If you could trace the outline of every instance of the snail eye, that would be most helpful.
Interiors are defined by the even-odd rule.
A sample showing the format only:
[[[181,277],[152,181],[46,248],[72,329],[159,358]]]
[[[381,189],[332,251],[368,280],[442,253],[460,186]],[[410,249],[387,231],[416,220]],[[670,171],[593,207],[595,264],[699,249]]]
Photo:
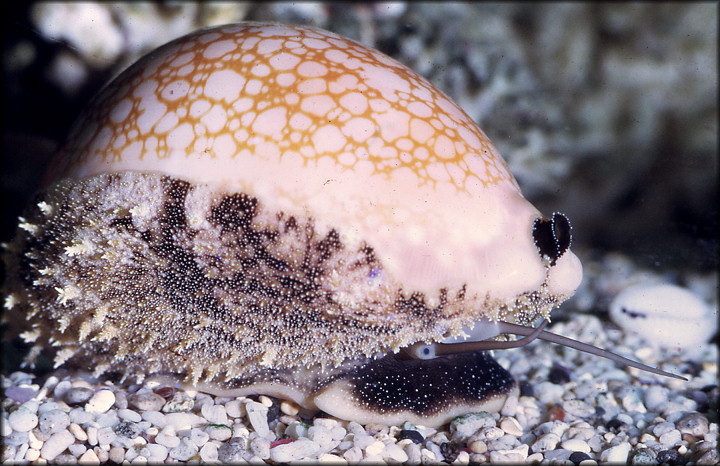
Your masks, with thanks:
[[[621,312],[628,315],[628,317],[632,318],[633,319],[641,318],[645,318],[649,317],[646,314],[637,312],[631,311],[625,308],[621,308]]]
[[[561,257],[563,253],[569,249],[571,242],[571,227],[568,219],[564,214],[555,212],[551,219],[545,218],[537,218],[534,223],[533,228],[533,238],[541,257],[548,259],[551,266],[555,264],[556,260]]]

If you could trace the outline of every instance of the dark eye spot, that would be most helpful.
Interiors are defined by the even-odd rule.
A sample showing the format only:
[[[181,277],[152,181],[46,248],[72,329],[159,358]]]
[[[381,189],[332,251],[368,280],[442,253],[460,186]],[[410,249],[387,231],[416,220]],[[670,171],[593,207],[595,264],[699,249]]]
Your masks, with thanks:
[[[647,318],[646,314],[631,311],[625,308],[622,308],[621,311],[622,312],[626,314],[631,318],[635,319],[636,318]]]
[[[571,227],[568,219],[564,214],[555,212],[550,219],[542,217],[535,220],[533,227],[533,238],[541,257],[546,258],[550,261],[550,266],[555,265],[556,260],[562,256],[569,248],[571,243]]]

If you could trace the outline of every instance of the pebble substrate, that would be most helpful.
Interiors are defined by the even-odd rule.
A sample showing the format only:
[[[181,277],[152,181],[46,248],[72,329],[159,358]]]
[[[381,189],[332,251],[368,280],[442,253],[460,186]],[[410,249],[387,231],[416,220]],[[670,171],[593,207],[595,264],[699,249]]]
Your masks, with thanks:
[[[589,465],[599,463],[662,464],[718,464],[717,345],[711,344],[691,358],[662,352],[589,314],[570,312],[564,321],[552,324],[549,330],[615,351],[620,354],[689,378],[688,383],[614,365],[611,361],[539,341],[522,348],[494,353],[496,358],[520,383],[522,395],[497,414],[475,413],[457,419],[442,427],[364,425],[305,413],[292,403],[263,396],[228,398],[174,388],[150,380],[141,385],[120,384],[59,371],[39,381],[31,373],[17,372],[2,376],[2,461],[7,464],[45,460],[57,463],[148,463],[173,462],[234,463],[279,463],[294,462],[354,464],[362,461],[394,463],[441,463],[534,462]],[[597,293],[585,299],[601,300]],[[580,299],[590,290],[579,290]]]

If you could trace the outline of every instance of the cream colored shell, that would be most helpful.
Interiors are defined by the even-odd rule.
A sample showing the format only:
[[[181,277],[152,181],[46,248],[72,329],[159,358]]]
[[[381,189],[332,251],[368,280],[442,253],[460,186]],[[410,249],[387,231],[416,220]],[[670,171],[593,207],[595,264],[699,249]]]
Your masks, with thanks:
[[[406,290],[423,292],[431,304],[437,301],[439,288],[467,286],[470,293],[488,297],[493,304],[510,303],[520,294],[536,290],[544,283],[553,284],[548,293],[563,298],[572,294],[580,279],[580,264],[572,253],[566,253],[548,275],[531,236],[532,223],[541,214],[525,200],[506,165],[484,133],[460,108],[418,74],[380,53],[332,33],[304,27],[247,23],[202,31],[162,47],[128,70],[99,96],[79,122],[50,173],[55,178],[86,176],[130,170],[155,171],[195,182],[219,184],[258,196],[269,210],[312,217],[320,234],[336,227],[347,245],[372,244],[386,274],[401,283]]]
[[[303,406],[355,421],[438,425],[466,412],[496,411],[519,390],[511,375],[485,352],[462,352],[433,360],[409,360],[403,350],[414,343],[444,340],[499,320],[528,324],[573,294],[582,276],[579,260],[569,250],[570,226],[560,213],[546,220],[522,195],[507,166],[485,135],[462,110],[422,77],[381,53],[329,32],[298,26],[245,23],[198,31],[155,50],[114,79],[85,110],[49,170],[44,187],[27,208],[6,254],[5,316],[14,332],[33,346],[25,361],[32,363],[45,349],[54,354],[54,364],[135,378],[164,374],[210,392],[232,396],[262,393],[294,400]]]

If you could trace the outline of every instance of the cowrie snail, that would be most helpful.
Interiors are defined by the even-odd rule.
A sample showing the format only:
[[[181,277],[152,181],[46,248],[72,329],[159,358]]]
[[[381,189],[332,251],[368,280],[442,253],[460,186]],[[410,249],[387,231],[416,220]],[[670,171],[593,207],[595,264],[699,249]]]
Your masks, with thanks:
[[[610,318],[628,333],[639,336],[656,348],[661,348],[678,353],[693,354],[702,350],[717,331],[717,311],[708,305],[688,289],[674,285],[662,283],[658,284],[637,284],[622,290],[612,301],[609,306]]]
[[[43,187],[20,221],[18,235],[8,250],[7,317],[33,347],[28,362],[44,349],[53,351],[56,365],[69,364],[141,379],[148,374],[170,374],[203,390],[219,394],[265,393],[358,422],[440,424],[472,410],[496,411],[518,390],[511,376],[484,351],[498,342],[481,342],[505,332],[552,339],[546,330],[527,328],[573,294],[582,276],[580,260],[571,252],[569,223],[561,213],[546,219],[524,199],[514,178],[488,138],[461,109],[422,77],[383,54],[332,33],[308,27],[245,23],[201,30],[167,44],[138,61],[104,88],[82,115],[49,170]]]

